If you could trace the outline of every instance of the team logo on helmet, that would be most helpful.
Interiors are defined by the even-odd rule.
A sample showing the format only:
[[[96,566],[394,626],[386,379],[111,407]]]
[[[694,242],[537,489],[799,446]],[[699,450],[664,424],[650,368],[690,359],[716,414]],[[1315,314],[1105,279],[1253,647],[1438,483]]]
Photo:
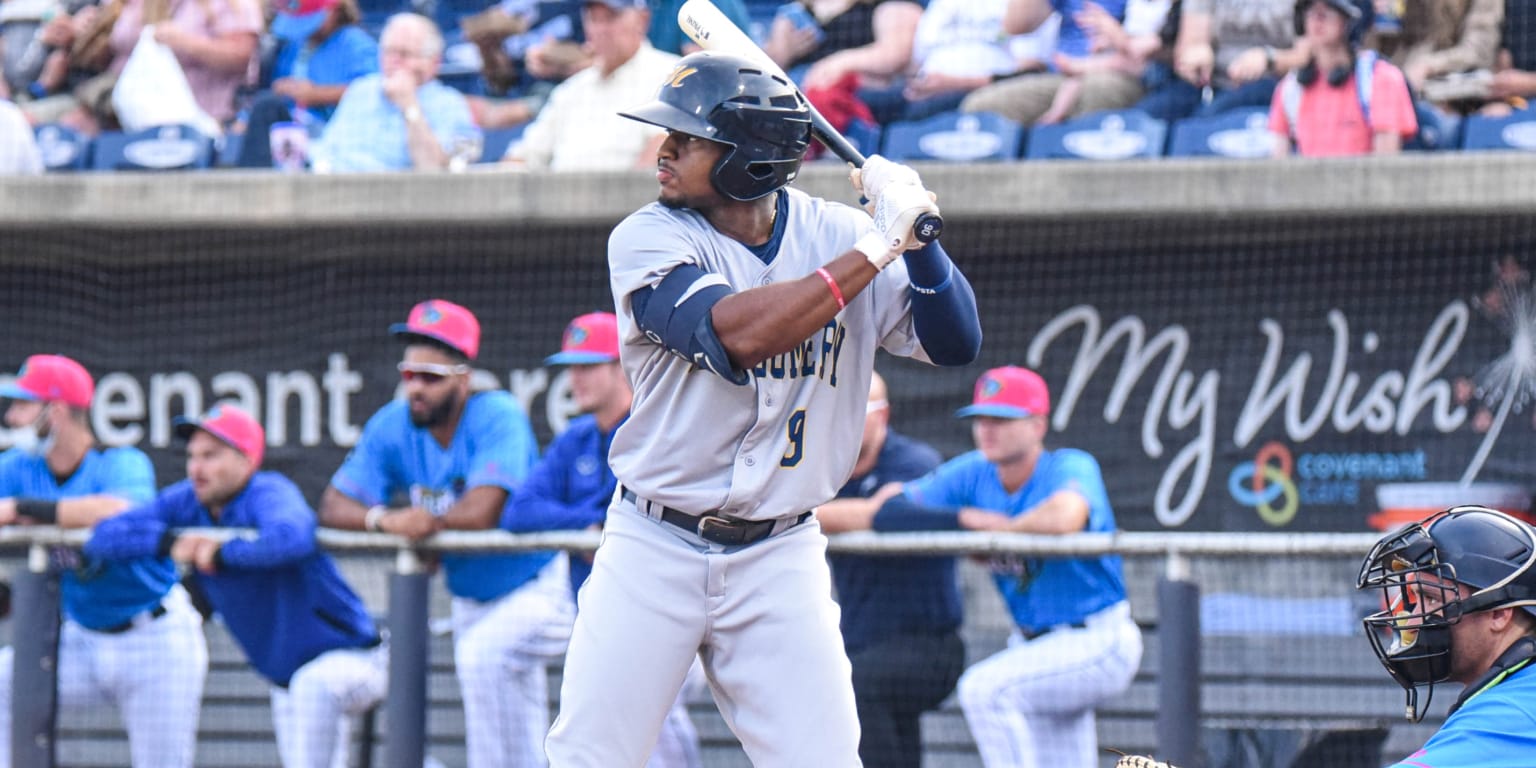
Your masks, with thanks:
[[[675,68],[668,77],[664,87],[681,88],[685,80],[699,70],[695,67],[682,65]]]

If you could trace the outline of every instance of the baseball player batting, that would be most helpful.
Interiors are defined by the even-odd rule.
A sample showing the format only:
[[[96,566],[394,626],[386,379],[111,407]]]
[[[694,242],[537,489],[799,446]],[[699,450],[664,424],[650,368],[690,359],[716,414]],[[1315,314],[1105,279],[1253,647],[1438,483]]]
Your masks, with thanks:
[[[810,138],[809,108],[791,83],[738,56],[702,52],[682,58],[653,101],[623,115],[668,129],[657,158],[658,200],[624,219],[609,238],[609,262],[625,371],[635,387],[632,415],[614,435],[609,458],[619,482],[591,575],[582,589],[561,692],[561,709],[546,745],[552,766],[604,768],[642,766],[697,652],[723,715],[754,765],[761,767],[858,766],[859,725],[825,557],[827,544],[810,509],[834,496],[856,461],[876,348],[940,365],[967,365],[979,352],[981,333],[970,285],[937,243],[919,247],[911,226],[919,215],[938,211],[914,170],[872,156],[857,179],[876,216],[785,187],[796,175]]]

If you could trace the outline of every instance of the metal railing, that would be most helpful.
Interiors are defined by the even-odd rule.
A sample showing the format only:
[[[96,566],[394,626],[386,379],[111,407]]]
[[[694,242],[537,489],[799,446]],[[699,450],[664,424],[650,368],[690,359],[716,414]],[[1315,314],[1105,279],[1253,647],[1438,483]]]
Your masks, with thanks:
[[[1160,533],[1126,532],[1061,536],[972,532],[856,533],[829,536],[829,552],[883,555],[1014,555],[1041,557],[1073,557],[1112,554],[1165,558],[1157,593],[1160,634],[1156,732],[1161,756],[1174,764],[1197,762],[1200,720],[1200,588],[1191,578],[1188,557],[1360,556],[1376,541],[1377,534],[1275,533]],[[448,552],[512,552],[553,549],[595,551],[601,536],[589,530],[515,534],[500,531],[442,532],[420,542],[389,534],[319,529],[315,537],[322,548],[335,552],[395,552],[396,556],[389,582],[388,623],[391,647],[383,761],[386,768],[418,768],[425,758],[429,624],[429,572],[423,556]],[[28,691],[28,696],[13,695],[12,748],[15,768],[46,768],[53,765],[57,716],[52,696],[34,693],[55,690],[59,606],[57,578],[49,572],[48,547],[79,547],[89,539],[90,531],[38,526],[0,528],[0,552],[26,550],[27,568],[13,580],[16,625],[30,628],[16,637],[14,691]],[[184,530],[221,539],[255,536],[254,529],[202,528]]]

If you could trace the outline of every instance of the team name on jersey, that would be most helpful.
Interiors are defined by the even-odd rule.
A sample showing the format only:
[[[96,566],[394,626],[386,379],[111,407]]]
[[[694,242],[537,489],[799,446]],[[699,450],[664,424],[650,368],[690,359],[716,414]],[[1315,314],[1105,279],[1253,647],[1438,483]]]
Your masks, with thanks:
[[[788,379],[818,377],[832,386],[837,386],[837,372],[840,355],[846,336],[847,328],[835,319],[830,321],[818,332],[790,351],[769,358],[752,369],[752,374],[757,378]]]

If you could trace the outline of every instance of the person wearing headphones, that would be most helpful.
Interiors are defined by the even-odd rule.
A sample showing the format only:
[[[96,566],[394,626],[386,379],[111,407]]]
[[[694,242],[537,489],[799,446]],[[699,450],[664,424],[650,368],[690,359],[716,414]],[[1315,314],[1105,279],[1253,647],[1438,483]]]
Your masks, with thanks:
[[[1287,75],[1276,89],[1270,107],[1270,130],[1278,136],[1274,153],[1280,157],[1296,154],[1313,157],[1400,153],[1404,142],[1419,131],[1412,100],[1402,71],[1370,50],[1361,50],[1360,42],[1370,21],[1367,12],[1352,0],[1298,0],[1295,12],[1296,33],[1311,55],[1304,65]]]

